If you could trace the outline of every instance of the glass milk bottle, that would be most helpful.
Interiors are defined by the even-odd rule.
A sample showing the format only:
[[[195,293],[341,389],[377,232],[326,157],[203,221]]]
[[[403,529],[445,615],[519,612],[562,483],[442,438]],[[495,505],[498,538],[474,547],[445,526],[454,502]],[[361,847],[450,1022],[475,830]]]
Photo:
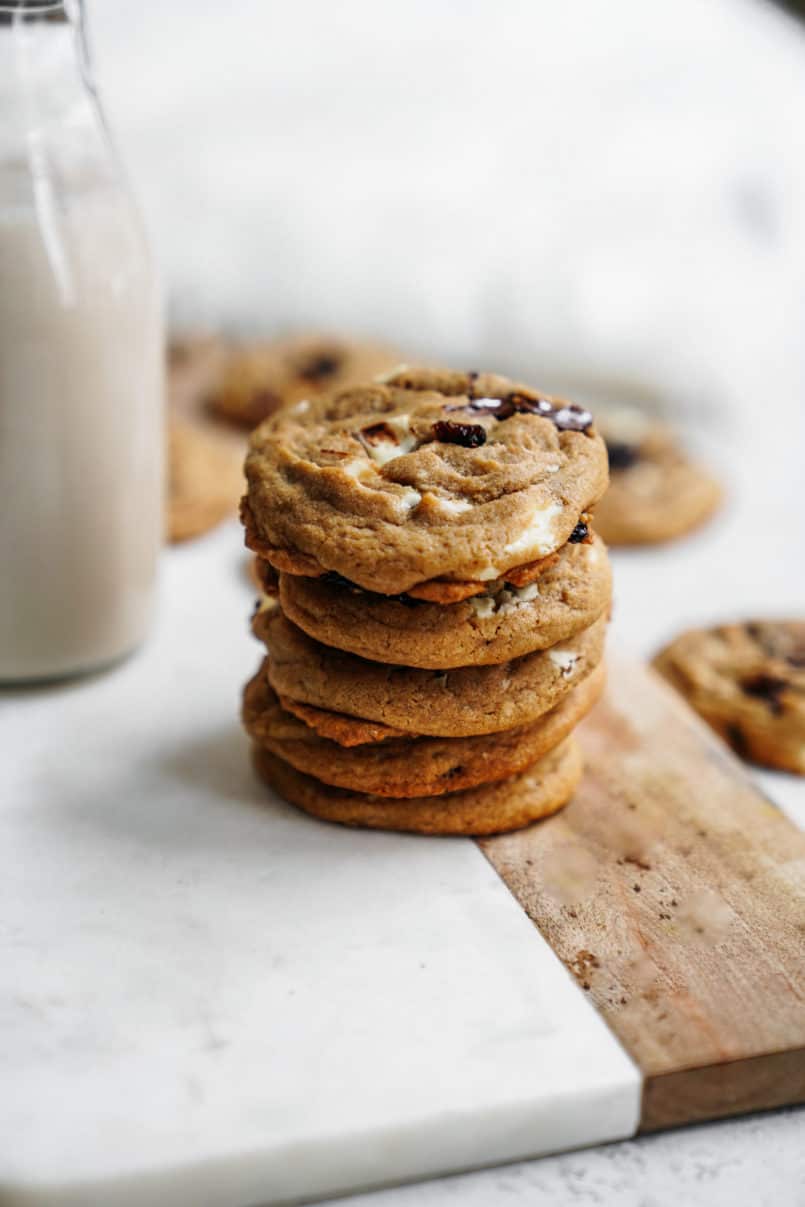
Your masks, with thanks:
[[[162,529],[163,341],[157,279],[138,215],[110,143],[93,84],[87,53],[81,0],[20,0],[17,4],[0,2],[0,520],[0,681],[33,681],[88,671],[114,662],[137,646],[145,634],[151,612]]]

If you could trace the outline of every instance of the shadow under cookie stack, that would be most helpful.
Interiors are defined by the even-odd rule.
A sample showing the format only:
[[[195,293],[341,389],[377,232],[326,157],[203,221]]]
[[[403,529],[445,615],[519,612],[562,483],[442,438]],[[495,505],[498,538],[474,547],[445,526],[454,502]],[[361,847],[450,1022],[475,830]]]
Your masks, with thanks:
[[[319,817],[347,824],[438,834],[482,835],[516,829],[557,811],[571,796],[582,774],[582,758],[572,732],[602,692],[604,640],[612,590],[606,547],[591,529],[590,511],[607,487],[607,454],[589,412],[496,376],[401,368],[384,381],[284,408],[253,433],[246,462],[248,489],[241,512],[263,592],[251,624],[269,653],[244,691],[243,714],[259,774],[286,800]]]

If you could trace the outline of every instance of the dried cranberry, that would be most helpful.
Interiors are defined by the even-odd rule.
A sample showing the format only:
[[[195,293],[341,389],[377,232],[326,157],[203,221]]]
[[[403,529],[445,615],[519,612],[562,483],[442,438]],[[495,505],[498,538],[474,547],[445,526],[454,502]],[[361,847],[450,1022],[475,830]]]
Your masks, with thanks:
[[[606,441],[610,469],[614,471],[623,471],[635,464],[639,458],[639,451],[636,446],[623,442],[614,442]]]
[[[782,712],[783,706],[780,698],[781,694],[789,685],[785,679],[761,672],[741,682],[742,689],[746,694],[764,701],[768,706],[771,712],[778,715]]]
[[[588,526],[585,522],[580,520],[577,524],[568,538],[569,543],[581,543],[589,536],[589,530]]]
[[[468,448],[480,447],[486,443],[487,435],[484,427],[479,424],[465,424],[444,420],[435,422],[432,426],[432,431],[435,439],[440,442],[456,444]]]

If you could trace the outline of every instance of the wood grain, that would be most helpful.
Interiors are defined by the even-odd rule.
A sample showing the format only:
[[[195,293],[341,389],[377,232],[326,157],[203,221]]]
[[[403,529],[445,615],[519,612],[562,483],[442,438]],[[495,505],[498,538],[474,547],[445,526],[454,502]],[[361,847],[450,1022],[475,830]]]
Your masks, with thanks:
[[[645,1074],[641,1129],[646,1130],[805,1100],[805,837],[753,784],[739,762],[652,670],[621,664],[612,671],[606,696],[579,731],[589,768],[576,797],[561,814],[528,830],[481,841],[481,848]]]

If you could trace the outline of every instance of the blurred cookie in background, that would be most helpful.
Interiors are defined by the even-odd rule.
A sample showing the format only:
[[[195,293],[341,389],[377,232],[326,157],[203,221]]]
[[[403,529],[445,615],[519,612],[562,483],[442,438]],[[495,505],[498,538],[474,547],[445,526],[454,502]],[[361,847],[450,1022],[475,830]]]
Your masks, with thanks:
[[[707,629],[694,629],[681,634],[655,657],[653,665],[686,700],[729,743],[739,756],[756,763],[805,775],[805,620],[765,620],[721,625]]]
[[[245,430],[255,427],[282,405],[368,381],[396,366],[402,358],[396,350],[376,343],[333,336],[310,334],[269,341],[245,342],[230,346],[223,369],[207,397],[208,408],[217,417]]]
[[[242,472],[242,454],[222,444],[205,430],[172,417],[167,425],[167,459],[166,526],[167,538],[172,544],[205,534],[223,521],[237,517],[239,501],[245,487]]]
[[[196,333],[176,333],[170,338],[167,351],[167,392],[168,404],[172,411],[187,418],[198,419],[203,409],[203,401],[218,388],[230,354],[230,345],[224,338],[216,334]]]
[[[609,455],[610,485],[595,511],[596,529],[608,545],[634,545],[660,543],[682,536],[705,522],[717,509],[722,498],[722,488],[709,472],[690,458],[671,429],[633,408],[599,408],[596,412],[596,426],[605,439]]]

